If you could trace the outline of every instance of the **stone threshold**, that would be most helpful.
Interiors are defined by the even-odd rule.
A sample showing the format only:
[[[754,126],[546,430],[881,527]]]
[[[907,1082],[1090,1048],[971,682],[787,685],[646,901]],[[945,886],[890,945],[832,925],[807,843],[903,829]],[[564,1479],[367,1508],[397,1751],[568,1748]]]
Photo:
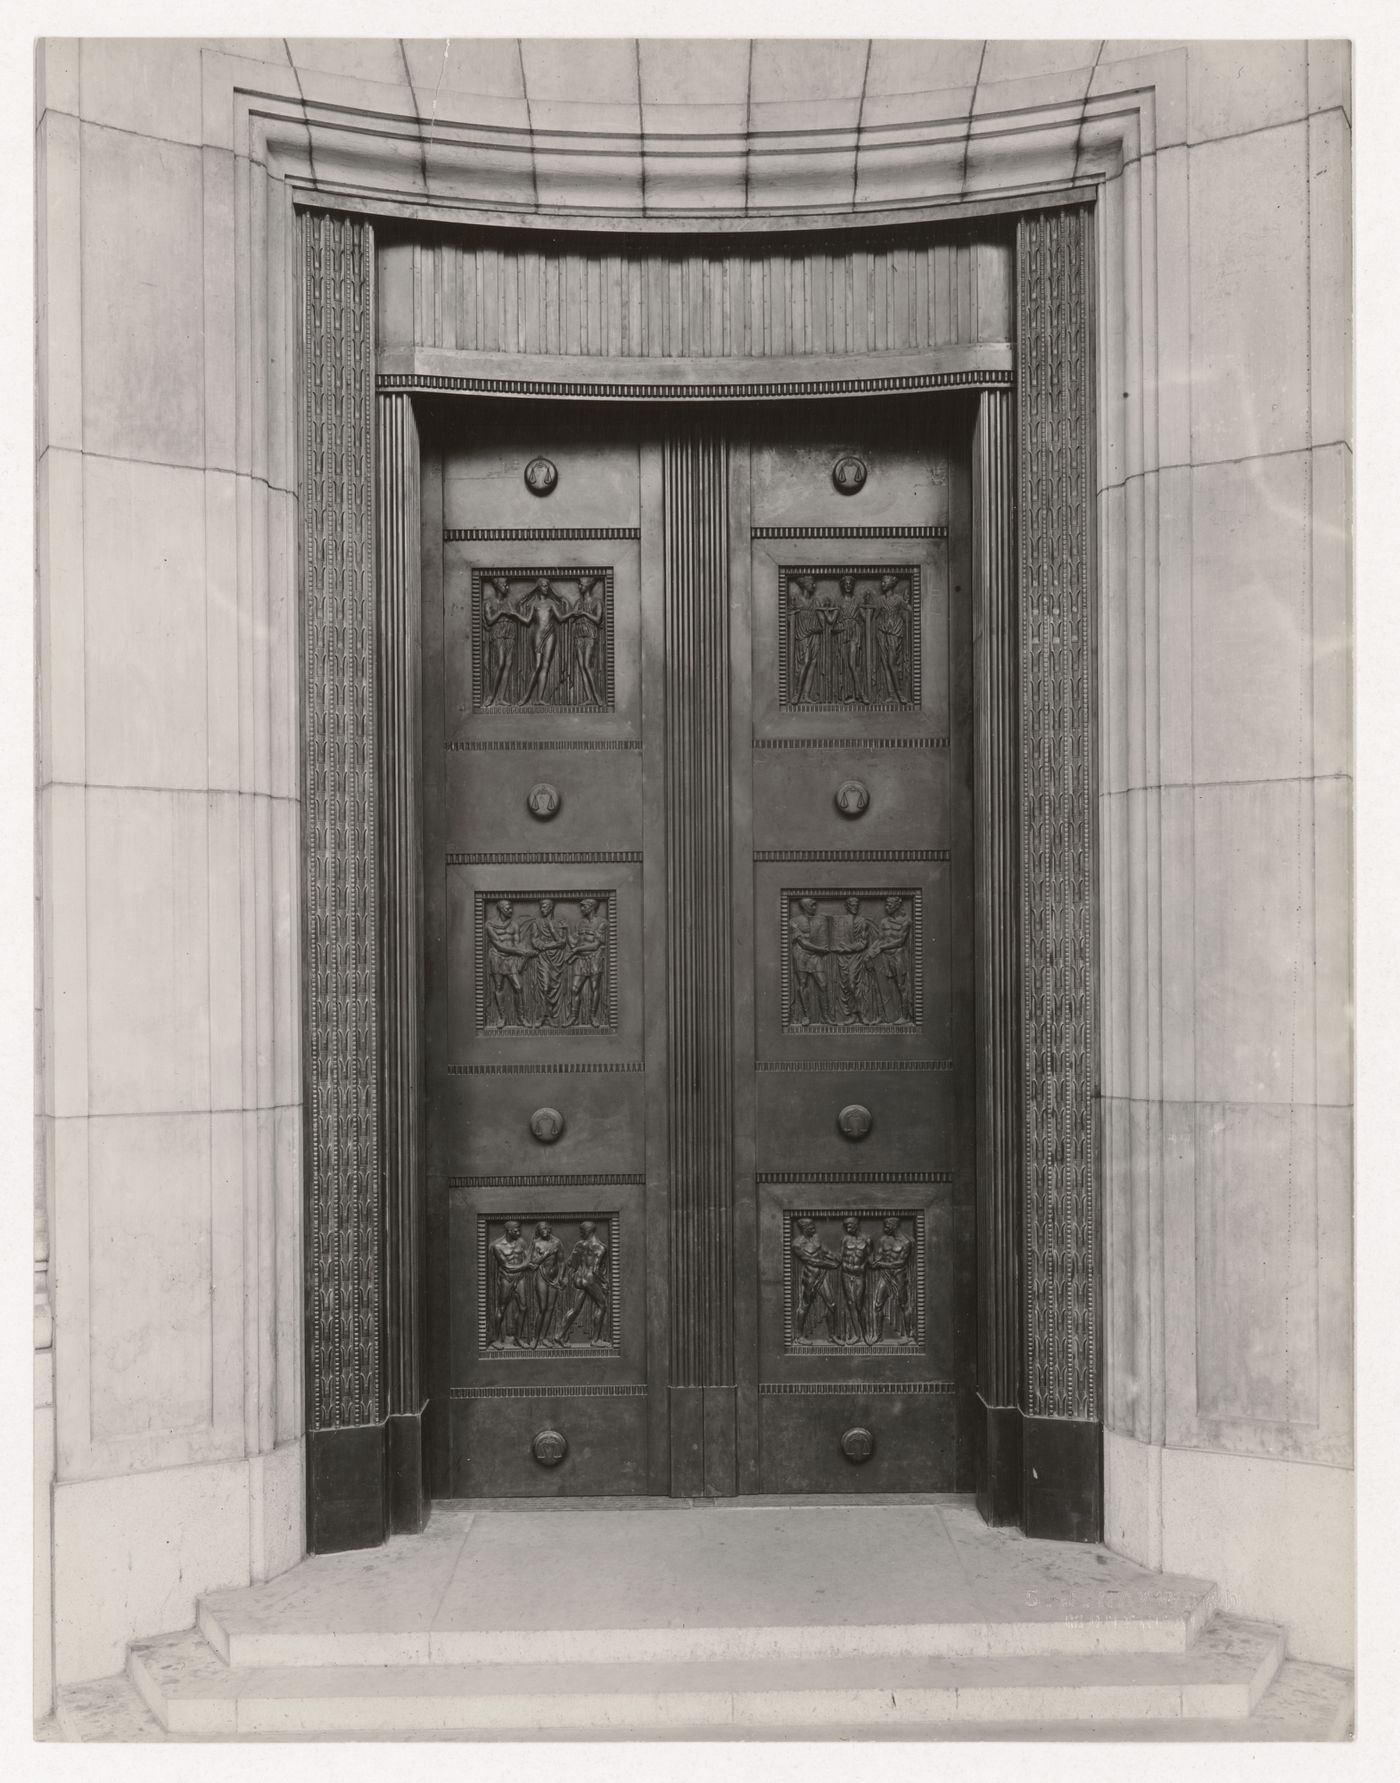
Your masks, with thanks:
[[[867,1725],[848,1724],[839,1735],[824,1734],[807,1724],[754,1727],[686,1727],[557,1731],[537,1728],[513,1733],[504,1730],[305,1732],[181,1735],[164,1729],[125,1675],[61,1689],[55,1715],[36,1725],[35,1740],[89,1743],[406,1743],[538,1742],[542,1743],[653,1742],[799,1742],[826,1737],[850,1742],[1170,1742],[1174,1743],[1271,1742],[1317,1743],[1349,1740],[1353,1735],[1354,1689],[1350,1672],[1286,1659],[1250,1715],[1245,1718],[1182,1717],[1169,1719],[987,1721]]]
[[[204,1595],[195,1629],[132,1644],[126,1686],[136,1697],[86,1686],[128,1732],[82,1734],[82,1698],[63,1694],[64,1738],[854,1738],[1035,1737],[1034,1729],[1092,1727],[1095,1737],[1161,1737],[1159,1728],[1258,1728],[1258,1738],[1335,1738],[1349,1715],[1349,1679],[1321,1668],[1287,1671],[1291,1694],[1279,1698],[1286,1638],[1279,1628],[1218,1615],[1210,1581],[1150,1572],[1098,1546],[1032,1541],[1015,1530],[989,1529],[965,1497],[877,1500],[747,1500],[622,1507],[617,1501],[550,1505],[438,1504],[424,1533],[369,1550],[312,1557],[266,1584]]]

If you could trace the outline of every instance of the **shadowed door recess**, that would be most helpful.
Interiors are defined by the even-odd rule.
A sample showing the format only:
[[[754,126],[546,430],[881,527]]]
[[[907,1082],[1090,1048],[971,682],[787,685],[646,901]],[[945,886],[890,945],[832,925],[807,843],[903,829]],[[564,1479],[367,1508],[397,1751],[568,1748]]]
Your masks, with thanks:
[[[481,402],[425,413],[423,484],[423,721],[428,1183],[431,1279],[429,1470],[437,1496],[969,1490],[975,1187],[968,443],[972,411],[951,399],[889,398],[672,412]]]

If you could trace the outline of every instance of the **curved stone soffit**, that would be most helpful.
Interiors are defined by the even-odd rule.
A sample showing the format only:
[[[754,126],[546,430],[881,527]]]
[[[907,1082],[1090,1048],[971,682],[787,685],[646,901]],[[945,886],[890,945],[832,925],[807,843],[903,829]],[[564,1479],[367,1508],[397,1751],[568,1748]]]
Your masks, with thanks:
[[[948,94],[908,95],[909,120],[857,126],[742,132],[642,132],[540,129],[377,109],[374,83],[327,79],[326,89],[357,89],[345,101],[233,87],[233,147],[297,188],[343,207],[417,216],[488,212],[527,227],[646,223],[679,229],[723,222],[727,228],[771,229],[776,218],[821,225],[953,208],[1007,209],[1101,183],[1155,148],[1160,81],[1180,85],[1176,56],[1147,58],[1156,83],[1026,105],[1023,81],[984,89],[975,115],[939,115]]]

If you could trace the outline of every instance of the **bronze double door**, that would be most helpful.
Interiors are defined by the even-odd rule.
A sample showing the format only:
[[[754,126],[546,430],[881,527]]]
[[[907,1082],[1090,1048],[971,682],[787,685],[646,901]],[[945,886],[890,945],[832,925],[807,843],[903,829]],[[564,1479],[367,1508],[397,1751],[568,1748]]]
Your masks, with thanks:
[[[747,404],[695,413],[640,406],[457,401],[429,420],[423,466],[423,743],[430,1488],[436,1496],[907,1492],[971,1488],[975,1099],[968,411],[928,397]]]

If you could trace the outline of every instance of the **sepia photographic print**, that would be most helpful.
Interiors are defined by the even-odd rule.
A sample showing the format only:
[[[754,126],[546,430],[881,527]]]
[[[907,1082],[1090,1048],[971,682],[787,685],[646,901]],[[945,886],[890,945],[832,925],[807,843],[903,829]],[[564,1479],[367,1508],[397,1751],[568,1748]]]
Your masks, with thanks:
[[[1174,40],[920,35],[689,36],[703,21],[656,12],[654,35],[401,36],[153,36],[41,35],[35,46],[37,532],[34,1729],[44,1741],[1134,1741],[1347,1743],[1357,1735],[1353,1321],[1352,48],[1341,36]],[[975,12],[927,14],[926,32],[980,29]]]

